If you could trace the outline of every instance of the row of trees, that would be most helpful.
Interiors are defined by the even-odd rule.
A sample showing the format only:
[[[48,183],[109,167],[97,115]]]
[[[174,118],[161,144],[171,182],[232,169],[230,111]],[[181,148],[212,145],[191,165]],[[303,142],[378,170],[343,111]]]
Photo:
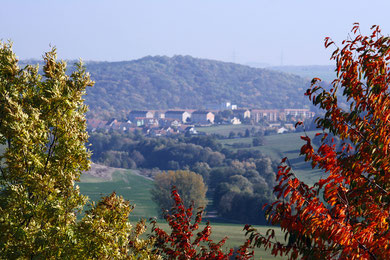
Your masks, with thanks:
[[[266,224],[261,208],[254,205],[273,201],[272,189],[274,182],[277,163],[266,157],[256,150],[242,150],[234,151],[230,149],[224,149],[214,136],[176,137],[168,138],[164,137],[152,138],[130,133],[91,133],[90,141],[93,153],[92,157],[95,161],[116,167],[158,169],[164,171],[170,171],[169,174],[161,174],[154,176],[156,183],[162,183],[162,175],[166,179],[171,178],[177,180],[175,176],[179,173],[185,173],[179,170],[192,171],[202,176],[203,181],[208,189],[208,195],[213,198],[213,203],[220,216],[232,220],[247,223]],[[169,196],[170,186],[165,184],[156,186],[157,190],[165,189],[165,198]],[[186,193],[194,189],[181,189],[181,184],[170,181],[169,184],[175,184],[181,194]],[[168,209],[167,204],[157,197],[156,201],[160,207]],[[195,191],[191,198],[196,201],[203,200],[203,196],[196,198]],[[191,183],[195,179],[189,178],[183,181]],[[202,190],[198,182],[192,184]],[[174,170],[176,175],[173,175]]]

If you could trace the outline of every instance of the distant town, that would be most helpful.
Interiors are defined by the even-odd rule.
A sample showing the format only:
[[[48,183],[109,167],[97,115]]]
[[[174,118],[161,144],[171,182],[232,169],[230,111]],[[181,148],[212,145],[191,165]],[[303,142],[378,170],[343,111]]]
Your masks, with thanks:
[[[315,113],[305,108],[295,109],[288,108],[284,109],[253,109],[239,108],[235,105],[227,102],[214,109],[202,110],[185,109],[165,110],[133,110],[128,113],[127,120],[118,120],[114,118],[108,121],[96,119],[88,119],[87,123],[89,131],[103,130],[107,131],[112,130],[133,132],[141,129],[146,134],[152,136],[161,136],[182,133],[198,134],[195,127],[204,127],[216,125],[237,125],[242,124],[255,125],[262,125],[265,130],[273,130],[277,133],[282,133],[295,130],[294,123],[314,118]]]

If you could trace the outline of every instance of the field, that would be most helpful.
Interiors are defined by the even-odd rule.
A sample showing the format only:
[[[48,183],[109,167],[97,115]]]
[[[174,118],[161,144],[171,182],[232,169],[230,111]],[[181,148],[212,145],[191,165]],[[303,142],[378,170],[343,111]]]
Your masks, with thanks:
[[[148,219],[151,217],[157,216],[157,208],[155,204],[151,199],[150,189],[152,189],[153,181],[137,174],[137,172],[133,170],[122,170],[116,171],[112,174],[112,180],[96,177],[89,174],[83,174],[79,184],[81,193],[88,196],[93,201],[99,200],[102,196],[107,195],[114,191],[118,194],[129,200],[135,207],[131,214],[130,221],[135,222],[142,218]],[[245,241],[245,233],[243,230],[244,224],[212,223],[212,239],[216,242],[227,236],[228,238],[224,248],[232,248],[237,247]],[[256,249],[255,252],[256,259],[283,259],[281,258],[275,258],[262,249]],[[278,241],[283,241],[283,236],[280,229],[276,228],[276,234]],[[168,224],[160,219],[158,222],[160,227],[168,231]],[[264,234],[269,227],[265,227],[257,226],[258,230]],[[150,224],[149,226],[149,233],[150,231]]]
[[[128,170],[121,170],[113,173],[112,180],[107,180],[87,174],[83,174],[81,177],[81,182],[77,184],[80,188],[81,193],[88,196],[93,201],[98,201],[103,196],[110,195],[114,190],[119,195],[130,201],[131,204],[135,206],[130,218],[132,220],[138,220],[141,218],[148,218],[157,216],[157,206],[151,199],[151,195],[150,190],[153,185],[153,181],[144,177],[137,175],[136,172]]]
[[[305,134],[301,132],[299,133],[290,133],[274,135],[265,136],[265,144],[262,146],[252,147],[246,149],[255,149],[261,151],[263,154],[268,156],[275,160],[279,161],[283,158],[287,156],[292,166],[294,171],[304,182],[308,184],[312,184],[322,176],[322,171],[317,170],[313,170],[310,163],[304,161],[304,157],[299,155],[301,146],[304,144],[304,141],[299,137]],[[223,139],[219,142],[224,145],[224,147],[231,149],[235,149],[231,145],[235,143],[241,143],[252,144],[252,138],[241,138],[237,139]],[[313,138],[318,131],[308,131],[307,133],[310,138]]]
[[[158,215],[156,204],[151,199],[151,195],[150,191],[153,185],[153,181],[137,174],[137,171],[131,170],[122,170],[118,171],[114,171],[110,179],[94,176],[90,174],[83,174],[80,182],[76,184],[80,186],[81,193],[88,196],[93,201],[97,201],[101,197],[109,194],[114,191],[119,195],[130,201],[136,207],[131,214],[130,221],[135,222],[142,218],[148,219]],[[248,149],[256,149],[276,160],[280,159],[287,156],[293,166],[295,172],[307,183],[312,183],[321,176],[321,172],[312,170],[309,164],[304,162],[303,158],[299,156],[299,150],[303,143],[300,137],[303,133],[288,133],[288,134],[265,136],[265,145]],[[227,236],[229,238],[225,244],[226,248],[236,247],[242,244],[245,238],[242,224],[212,223],[212,238],[215,242]],[[201,131],[228,135],[231,131],[244,133],[247,128],[251,129],[251,126],[241,125],[236,126],[224,126],[201,128]],[[224,146],[233,149],[231,144],[240,142],[250,144],[252,143],[252,138],[241,138],[237,139],[224,139],[220,141]],[[271,256],[269,252],[262,249],[255,249],[255,259],[284,259]],[[283,242],[283,235],[279,228],[275,228],[277,240]],[[168,225],[163,220],[159,220],[159,226],[166,230],[168,229]],[[257,226],[258,230],[264,234],[269,227]],[[308,132],[309,137],[314,137],[316,131]],[[0,147],[0,151],[4,147]]]
[[[215,223],[211,223],[212,231],[211,239],[215,242],[218,242],[225,237],[229,237],[228,238],[223,248],[226,252],[230,248],[235,248],[241,245],[247,239],[243,230],[244,224],[231,224]],[[262,248],[257,248],[254,250],[255,254],[255,259],[286,259],[286,257],[275,257],[271,255],[269,249],[267,252]],[[284,236],[280,229],[276,227],[260,226],[254,226],[260,233],[265,234],[269,228],[274,228],[276,240],[280,242],[284,242]],[[161,228],[167,231],[169,228],[167,223],[159,222],[158,225]],[[202,229],[205,226],[201,225],[198,231]]]

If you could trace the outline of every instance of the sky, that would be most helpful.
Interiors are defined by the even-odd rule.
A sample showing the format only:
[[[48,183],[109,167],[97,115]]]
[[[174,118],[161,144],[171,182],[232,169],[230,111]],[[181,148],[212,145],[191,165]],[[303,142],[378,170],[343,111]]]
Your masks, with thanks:
[[[334,62],[329,60],[332,50],[324,48],[324,38],[328,36],[339,43],[348,36],[355,22],[359,22],[363,33],[369,33],[369,28],[375,24],[380,25],[384,35],[390,34],[390,21],[388,13],[390,9],[390,1],[330,0],[325,1],[305,0],[49,0],[0,0],[0,41],[12,40],[15,53],[21,59],[38,59],[52,46],[56,46],[60,59],[78,59],[100,61],[120,61],[137,59],[150,55],[190,55],[195,57],[247,64],[262,64],[271,66],[288,65],[330,65]]]

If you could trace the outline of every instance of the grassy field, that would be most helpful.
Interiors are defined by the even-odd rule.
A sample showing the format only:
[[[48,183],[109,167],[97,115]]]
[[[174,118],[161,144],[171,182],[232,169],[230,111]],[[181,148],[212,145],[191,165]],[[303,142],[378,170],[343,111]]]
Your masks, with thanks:
[[[114,191],[119,195],[130,201],[131,204],[135,206],[130,218],[132,221],[142,218],[147,218],[154,217],[158,215],[156,204],[152,200],[150,190],[153,185],[153,181],[137,174],[129,170],[121,171],[114,172],[111,181],[106,180],[86,174],[81,175],[81,181],[79,184],[81,193],[88,196],[93,201],[98,201],[103,196],[108,195]]]
[[[212,233],[211,238],[214,242],[218,242],[225,237],[229,237],[228,238],[223,248],[225,252],[232,248],[236,248],[241,245],[247,239],[243,230],[244,224],[233,224],[215,223],[211,223]],[[279,228],[264,226],[254,226],[260,233],[265,235],[266,231],[270,228],[275,229],[275,234],[276,240],[280,242],[284,242],[284,235]],[[257,248],[254,250],[255,254],[255,259],[287,259],[280,257],[275,257],[271,255],[269,249],[267,252],[262,248]],[[158,226],[163,229],[169,233],[170,229],[167,223],[159,221]],[[199,232],[205,225],[200,225]]]
[[[288,157],[290,162],[293,167],[294,172],[304,181],[308,184],[312,184],[320,178],[322,174],[322,171],[312,169],[310,163],[304,161],[304,157],[299,155],[301,146],[305,143],[299,137],[305,134],[301,132],[302,133],[290,133],[266,136],[265,137],[265,144],[262,146],[247,148],[252,149],[260,150],[263,154],[272,158],[278,161],[285,157]],[[239,139],[224,139],[219,141],[227,148],[234,149],[231,145],[235,143],[243,143],[252,144],[252,138],[241,138]],[[313,138],[318,131],[309,131],[307,133],[310,138]]]
[[[112,180],[106,180],[86,174],[82,175],[80,184],[78,183],[82,194],[89,196],[91,200],[95,201],[99,200],[102,196],[110,194],[113,191],[127,199],[134,205],[136,205],[135,208],[131,214],[130,221],[135,222],[142,218],[148,219],[157,216],[157,208],[155,204],[151,199],[150,189],[152,189],[153,181],[142,176],[137,175],[134,171],[128,170],[124,171],[118,171],[114,172]],[[244,224],[211,223],[212,229],[212,238],[216,243],[227,236],[228,239],[225,245],[224,249],[237,247],[245,241],[245,233],[243,230]],[[281,258],[275,258],[262,249],[256,249],[255,252],[256,259],[283,259]],[[159,226],[165,230],[169,231],[168,224],[163,220],[158,220]],[[280,230],[281,229],[276,228],[276,236],[279,241],[283,241],[283,235]],[[269,227],[257,226],[257,229],[264,234]],[[148,234],[150,231],[150,224],[148,224],[149,229]],[[202,226],[198,229],[201,230]]]

